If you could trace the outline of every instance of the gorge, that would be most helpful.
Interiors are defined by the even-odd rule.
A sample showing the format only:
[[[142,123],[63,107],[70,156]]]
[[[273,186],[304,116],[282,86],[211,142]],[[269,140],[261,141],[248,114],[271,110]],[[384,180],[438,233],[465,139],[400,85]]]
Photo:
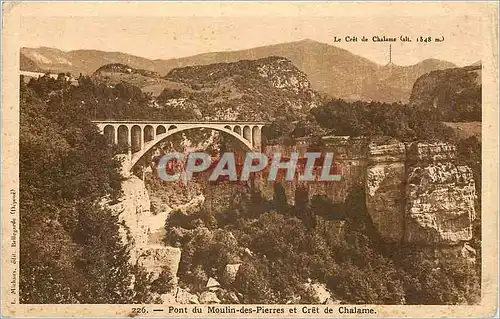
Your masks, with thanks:
[[[377,232],[385,243],[399,245],[415,244],[434,258],[460,258],[475,264],[476,253],[469,243],[473,235],[476,193],[471,168],[456,163],[456,149],[454,145],[441,142],[421,142],[403,143],[393,139],[376,140],[360,137],[325,136],[323,150],[335,153],[335,164],[342,174],[342,180],[335,182],[281,182],[288,205],[294,205],[298,189],[306,190],[309,202],[314,196],[322,196],[337,204],[343,204],[354,187],[361,185],[364,189],[366,209]],[[183,252],[181,248],[166,246],[161,237],[164,233],[165,221],[172,211],[181,209],[190,214],[196,214],[213,196],[218,197],[222,187],[231,187],[231,185],[206,187],[204,191],[209,192],[200,194],[199,189],[188,191],[192,193],[184,198],[180,205],[155,214],[151,212],[151,197],[158,194],[149,194],[143,181],[134,175],[127,175],[122,183],[123,194],[119,204],[112,206],[112,210],[119,213],[126,233],[133,240],[134,260],[157,278],[166,267],[174,276],[177,285],[177,273]],[[201,297],[177,287],[174,291],[161,297],[164,302],[190,303],[199,301]],[[310,147],[310,141],[303,139],[293,146],[272,145],[265,148],[266,153],[279,151],[285,155],[295,151],[303,155]],[[331,220],[317,216],[322,226],[326,228],[332,240],[342,240],[344,220]],[[256,179],[251,187],[255,187],[265,200],[272,201],[275,195],[274,186],[263,177]],[[168,186],[163,189],[168,197],[177,197],[176,189],[169,190]],[[218,282],[226,282],[222,278],[213,278]],[[236,263],[236,271],[233,275],[233,281],[240,263]],[[214,298],[213,302],[220,303]]]

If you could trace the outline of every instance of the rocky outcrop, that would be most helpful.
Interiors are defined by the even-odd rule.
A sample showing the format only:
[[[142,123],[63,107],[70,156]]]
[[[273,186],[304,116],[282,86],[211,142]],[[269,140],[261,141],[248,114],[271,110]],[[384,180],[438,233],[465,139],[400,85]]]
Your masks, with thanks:
[[[210,291],[215,291],[219,289],[220,289],[221,285],[220,284],[215,278],[211,277],[210,277],[207,282],[205,288],[209,290]]]
[[[365,187],[367,210],[371,217],[373,223],[378,230],[383,239],[388,242],[399,242],[403,239],[404,225],[404,202],[403,193],[405,174],[405,144],[395,141],[383,144],[371,143],[369,146],[368,155],[370,159],[370,163],[367,168],[367,173]]]
[[[482,90],[481,77],[482,68],[480,64],[461,68],[454,68],[443,70],[437,70],[423,75],[416,80],[413,86],[410,97],[410,105],[417,108],[437,111],[443,121],[481,121],[481,94]]]
[[[245,60],[229,63],[220,63],[205,65],[196,65],[172,69],[164,79],[179,83],[192,88],[189,92],[185,90],[181,93],[182,97],[187,98],[201,113],[200,119],[209,120],[274,120],[282,117],[286,114],[294,114],[301,110],[306,111],[319,105],[321,97],[317,92],[313,90],[305,74],[293,65],[291,61],[282,57],[273,56],[254,60]]]
[[[151,235],[164,228],[164,224],[166,215],[150,213],[150,200],[148,192],[143,181],[134,175],[122,174],[124,178],[121,184],[121,196],[113,203],[107,203],[112,213],[118,215],[122,240],[126,244],[130,245],[130,263],[141,265],[145,270],[153,275],[153,278],[157,278],[166,269],[172,276],[175,284],[181,255],[180,249],[157,244],[151,244]]]
[[[272,58],[262,59],[262,61],[270,61],[273,63],[262,63],[257,68],[258,74],[263,78],[268,79],[274,87],[282,89],[288,89],[293,91],[297,94],[306,91],[311,90],[311,86],[307,78],[306,74],[298,70],[289,59],[277,57],[276,59]]]
[[[179,266],[181,255],[181,250],[178,248],[159,245],[154,246],[150,245],[145,247],[141,247],[137,249],[137,263],[145,269],[149,273],[153,275],[153,279],[155,279],[165,270],[173,276],[173,282],[176,283],[176,276]]]
[[[135,74],[139,74],[144,76],[153,77],[159,77],[159,74],[156,72],[148,70],[134,68],[122,63],[110,63],[112,64],[107,64],[102,66],[95,71],[93,75],[105,75],[108,73],[116,73]]]
[[[131,176],[131,177],[124,179],[121,184],[121,194],[116,203],[112,203],[109,207],[112,212],[118,216],[120,224],[123,227],[120,228],[124,242],[130,244],[134,247],[141,247],[146,245],[148,241],[149,229],[147,222],[151,215],[150,208],[150,202],[148,193],[142,181],[135,176]],[[133,254],[135,251],[133,248]]]
[[[294,204],[295,191],[299,186],[305,188],[310,198],[316,195],[325,196],[335,203],[343,203],[358,182],[365,188],[365,200],[367,211],[375,227],[384,241],[391,243],[409,243],[446,246],[459,244],[472,238],[472,224],[475,217],[474,203],[475,195],[474,179],[470,168],[456,164],[456,148],[453,144],[441,142],[420,142],[404,143],[392,138],[381,138],[370,141],[366,138],[358,138],[338,136],[327,136],[322,139],[321,151],[334,153],[334,164],[339,168],[342,179],[337,182],[281,183],[280,190],[290,205]],[[343,232],[342,221],[317,218],[316,228],[322,230],[329,239],[342,242]],[[301,140],[296,146],[281,146],[275,145],[266,147],[265,152],[270,154],[280,151],[284,157],[292,152],[298,152],[300,157],[313,145]],[[258,184],[265,198],[272,200],[277,186],[266,183],[264,175],[264,182]]]
[[[447,244],[451,245],[472,239],[472,223],[475,218],[474,202],[475,194],[475,187],[471,168],[464,166],[457,166],[449,162],[413,167],[407,176],[408,182],[406,188],[406,225],[405,240],[410,243],[429,244]]]
[[[306,189],[311,199],[314,195],[325,196],[336,202],[344,202],[352,189],[362,184],[366,180],[367,152],[368,138],[364,137],[336,136],[324,136],[320,143],[306,138],[298,139],[295,145],[269,145],[265,147],[264,151],[267,156],[271,157],[276,153],[280,153],[283,158],[289,157],[292,152],[298,153],[299,158],[304,157],[305,152],[316,152],[318,151],[334,153],[334,158],[333,163],[341,176],[341,180],[334,182],[323,182],[319,181],[303,182],[280,182],[286,197],[288,204],[295,205],[295,195],[296,191],[299,186]],[[265,171],[261,176],[262,179],[256,182],[264,198],[272,201],[276,185],[267,181],[268,175]],[[296,171],[296,176],[300,173]]]
[[[456,245],[472,238],[472,223],[475,218],[474,200],[475,196],[475,186],[472,172],[469,167],[454,164],[456,150],[454,145],[446,143],[430,143],[416,142],[405,145],[396,141],[386,141],[382,144],[370,143],[369,148],[369,164],[367,169],[366,192],[366,199],[367,209],[375,226],[384,240],[390,242],[404,242],[423,245]]]
[[[313,296],[316,298],[319,304],[325,304],[330,302],[328,301],[332,300],[331,292],[327,289],[326,284],[309,282],[304,284],[304,286],[306,289],[311,291]]]
[[[429,143],[417,142],[407,146],[407,170],[405,196],[406,201],[405,214],[405,242],[426,245],[456,245],[472,238],[472,226],[475,215],[474,201],[475,197],[475,185],[472,170],[468,167],[454,164],[456,153],[455,146],[445,143]]]
[[[222,281],[225,285],[229,285],[233,283],[235,280],[238,272],[241,265],[240,263],[235,263],[237,264],[228,264],[226,265],[222,275]]]

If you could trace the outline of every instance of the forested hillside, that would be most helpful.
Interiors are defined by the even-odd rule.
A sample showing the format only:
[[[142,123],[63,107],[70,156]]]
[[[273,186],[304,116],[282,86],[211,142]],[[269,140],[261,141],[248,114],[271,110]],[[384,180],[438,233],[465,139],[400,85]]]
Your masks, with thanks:
[[[118,231],[117,217],[97,203],[104,197],[115,197],[120,191],[120,181],[113,158],[114,151],[106,145],[104,139],[90,121],[91,109],[83,106],[90,100],[80,98],[91,91],[84,83],[78,88],[72,87],[64,80],[55,80],[45,77],[38,80],[33,80],[27,85],[21,80],[20,107],[20,230],[22,234],[20,245],[20,287],[22,303],[137,303],[149,301],[149,292],[141,290],[147,281],[146,274],[139,269],[128,266],[128,248],[121,243]],[[135,288],[131,290],[132,276],[136,277]],[[113,90],[116,95],[120,94],[117,90]]]
[[[175,210],[166,221],[166,244],[180,246],[183,252],[179,269],[180,285],[187,287],[194,293],[203,291],[208,278],[221,278],[222,290],[218,292],[222,303],[319,303],[318,296],[305,282],[326,283],[325,287],[332,293],[330,302],[358,304],[472,304],[478,301],[480,285],[478,268],[461,258],[435,260],[418,246],[392,246],[383,244],[374,229],[364,203],[364,190],[355,187],[344,204],[334,204],[323,196],[317,196],[309,200],[299,195],[294,206],[288,205],[278,183],[274,200],[266,201],[250,190],[241,189],[232,192],[232,209],[226,209],[227,205],[221,205],[219,209],[206,205],[198,212],[188,214]],[[227,265],[239,265],[236,277],[227,281]]]
[[[416,108],[427,110],[433,109],[443,121],[456,122],[462,122],[481,121],[482,83],[481,78],[482,68],[481,64],[459,68],[452,68],[445,70],[438,70],[425,74],[418,78],[413,87],[410,98],[409,105]]]

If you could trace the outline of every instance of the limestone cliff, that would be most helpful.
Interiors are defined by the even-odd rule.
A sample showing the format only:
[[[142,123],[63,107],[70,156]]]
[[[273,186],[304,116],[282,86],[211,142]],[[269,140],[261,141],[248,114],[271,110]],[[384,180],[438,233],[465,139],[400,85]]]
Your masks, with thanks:
[[[429,143],[417,142],[406,144],[396,142],[386,143],[380,145],[370,144],[368,156],[370,160],[367,170],[366,191],[366,201],[368,212],[381,235],[388,242],[405,242],[423,245],[454,245],[472,239],[472,223],[475,218],[474,200],[476,195],[474,181],[471,168],[454,164],[455,154],[455,146],[445,143]]]
[[[112,212],[118,216],[120,225],[120,230],[123,242],[131,245],[131,261],[136,261],[136,257],[137,247],[141,247],[147,244],[150,231],[150,226],[157,227],[154,225],[148,225],[147,221],[151,217],[149,196],[141,180],[135,176],[130,176],[122,181],[121,186],[121,195],[116,202],[109,206]]]
[[[369,153],[370,163],[367,168],[367,174],[365,186],[366,192],[366,203],[367,209],[375,226],[378,230],[383,239],[389,242],[401,242],[404,230],[404,194],[403,190],[405,177],[405,166],[404,162],[405,150],[405,144],[395,141],[379,144],[372,142],[369,146]]]
[[[458,166],[449,162],[418,166],[411,168],[407,176],[406,195],[406,225],[405,240],[412,243],[427,244],[444,244],[451,245],[472,239],[472,227],[475,216],[474,202],[475,194],[475,187],[471,168],[464,166]]]
[[[175,279],[180,261],[181,253],[180,249],[151,243],[151,238],[155,233],[164,228],[164,222],[167,215],[153,214],[150,210],[150,200],[148,192],[142,180],[135,176],[126,174],[121,184],[121,196],[113,203],[108,203],[109,208],[113,213],[118,215],[123,242],[131,246],[130,253],[130,263],[135,264],[137,263],[144,267],[146,271],[153,274],[153,277],[157,277],[166,267]]]
[[[361,137],[339,136],[324,136],[322,140],[321,146],[312,145],[306,138],[298,139],[295,145],[290,146],[280,145],[269,145],[265,147],[264,152],[269,157],[278,152],[285,158],[289,157],[292,152],[297,152],[299,157],[303,157],[306,152],[318,151],[317,146],[324,152],[332,152],[334,155],[334,164],[337,170],[342,176],[341,180],[337,182],[323,182],[319,181],[305,182],[301,182],[299,186],[307,188],[310,197],[317,195],[322,195],[330,198],[336,202],[343,202],[353,187],[363,184],[366,178],[367,144],[367,138]],[[300,183],[295,181],[293,182],[282,182],[287,201],[290,205],[294,205],[295,192]],[[267,182],[267,175],[263,174],[263,180],[259,185],[265,199],[273,199],[274,184]]]
[[[476,195],[473,174],[469,167],[455,164],[456,158],[456,148],[452,144],[440,142],[420,142],[404,143],[391,138],[373,139],[333,136],[323,138],[321,150],[325,152],[333,152],[335,165],[339,168],[342,178],[340,182],[309,182],[299,186],[307,188],[310,199],[315,195],[323,195],[338,203],[343,203],[351,190],[359,184],[364,185],[367,212],[383,240],[390,243],[408,243],[431,246],[454,246],[470,240],[472,236],[472,227],[475,216],[474,200]],[[300,157],[310,148],[306,141],[299,141],[295,146],[268,146],[265,151],[269,154],[280,152],[286,156],[291,152],[298,152]],[[299,182],[282,183],[283,190],[289,204],[293,205],[295,192]],[[265,198],[272,199],[273,185],[264,181],[261,186]]]

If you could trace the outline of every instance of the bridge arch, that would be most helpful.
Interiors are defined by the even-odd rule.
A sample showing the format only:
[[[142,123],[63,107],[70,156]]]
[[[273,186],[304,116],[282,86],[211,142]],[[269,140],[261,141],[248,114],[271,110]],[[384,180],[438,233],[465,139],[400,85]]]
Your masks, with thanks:
[[[117,132],[115,132],[115,127],[112,125],[106,125],[103,130],[104,135],[107,143],[111,144],[115,143],[116,145],[115,135],[116,137]]]
[[[166,129],[164,125],[158,125],[156,129],[156,135],[158,135],[166,133],[167,130]]]
[[[174,128],[176,129],[169,130],[161,134],[157,134],[155,139],[144,144],[143,148],[138,152],[133,154],[131,159],[130,166],[130,170],[134,167],[145,154],[158,144],[170,136],[188,130],[193,129],[197,129],[201,128],[214,130],[225,133],[236,138],[238,140],[250,151],[254,152],[256,147],[252,143],[252,142],[244,138],[242,135],[238,134],[230,129],[225,128],[215,125],[203,124],[205,125],[187,126],[183,126]]]
[[[131,144],[132,152],[136,152],[140,150],[142,148],[143,138],[142,133],[143,135],[143,131],[140,125],[133,125],[130,130],[129,134],[131,134]]]
[[[155,131],[152,125],[146,125],[144,128],[144,143],[146,143],[152,140],[154,140],[155,136]]]
[[[238,125],[237,124],[234,128],[234,132],[239,135],[241,135],[242,131],[240,126]]]
[[[117,134],[118,144],[123,145],[129,145],[129,138],[130,134],[129,133],[129,127],[128,129],[127,125],[120,125],[117,130]]]

